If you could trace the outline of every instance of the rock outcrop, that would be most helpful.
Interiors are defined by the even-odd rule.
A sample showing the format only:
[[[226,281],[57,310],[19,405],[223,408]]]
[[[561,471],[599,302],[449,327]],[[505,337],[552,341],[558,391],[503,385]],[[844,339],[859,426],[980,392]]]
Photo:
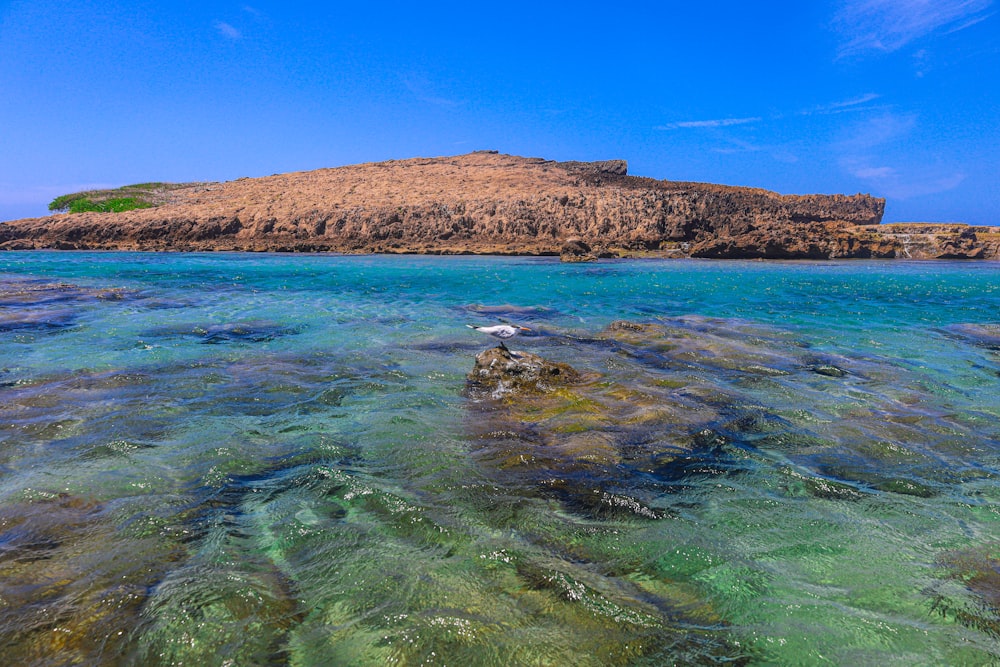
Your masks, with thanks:
[[[581,239],[574,237],[565,241],[560,251],[560,257],[561,261],[570,263],[589,262],[598,260],[599,256],[589,245]]]
[[[657,318],[648,322],[617,321],[591,336],[568,336],[557,343],[545,337],[535,340],[574,362],[574,375],[561,370],[553,378],[533,369],[546,362],[530,354],[524,368],[509,364],[526,354],[491,350],[481,355],[469,379],[468,430],[475,444],[473,454],[484,472],[502,482],[536,487],[539,493],[580,515],[645,521],[664,517],[663,495],[699,476],[725,478],[755,469],[761,460],[779,468],[785,492],[852,501],[878,491],[929,498],[952,482],[933,457],[885,444],[897,442],[947,442],[923,412],[867,386],[910,386],[912,372],[859,354],[848,357],[819,352],[787,331],[738,320],[686,316]],[[953,324],[941,333],[963,343],[988,350],[1000,348],[997,324]],[[842,420],[831,407],[830,396],[863,396],[871,409],[862,417]],[[497,382],[476,388],[485,366]],[[850,444],[860,428],[866,434],[854,450]],[[533,378],[521,388],[516,384],[521,376]]]
[[[500,399],[512,396],[520,396],[533,395],[552,391],[557,387],[580,382],[580,374],[569,365],[550,361],[531,353],[521,351],[513,352],[501,345],[487,350],[477,355],[474,367],[467,379],[468,387],[470,395]]]
[[[957,223],[936,224],[918,223],[894,223],[879,226],[878,231],[883,238],[896,245],[896,257],[915,259],[1000,259],[1000,227],[971,226]]]
[[[865,195],[782,195],[759,189],[665,181],[629,176],[625,161],[564,162],[504,155],[488,151],[450,157],[390,161],[232,181],[171,186],[170,196],[155,208],[113,213],[87,212],[0,223],[0,249],[242,250],[247,251],[308,251],[413,253],[558,254],[571,237],[610,256],[651,255],[668,256],[809,258],[906,256],[906,241],[879,231],[885,200]],[[997,256],[998,243],[977,232],[938,252],[926,251],[926,256]]]

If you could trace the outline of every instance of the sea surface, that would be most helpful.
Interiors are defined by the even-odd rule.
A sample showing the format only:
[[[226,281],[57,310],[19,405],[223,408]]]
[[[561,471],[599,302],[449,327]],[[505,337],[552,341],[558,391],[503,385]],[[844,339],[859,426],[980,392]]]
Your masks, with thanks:
[[[612,261],[570,266],[550,258],[0,252],[0,656],[10,665],[668,665],[984,665],[1000,663],[1000,263]],[[498,400],[466,390],[475,356],[498,342],[466,327],[504,319],[532,329],[507,345],[573,366],[585,379],[545,397]]]

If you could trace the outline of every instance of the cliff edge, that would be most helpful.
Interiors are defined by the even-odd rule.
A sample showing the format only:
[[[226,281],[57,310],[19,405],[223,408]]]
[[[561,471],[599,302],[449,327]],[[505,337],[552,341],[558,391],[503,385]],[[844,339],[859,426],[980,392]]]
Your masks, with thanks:
[[[605,256],[652,254],[664,256],[800,258],[871,257],[904,256],[898,238],[878,232],[885,201],[865,195],[781,195],[760,189],[665,181],[629,176],[625,161],[561,162],[481,151],[459,156],[388,161],[226,182],[171,186],[169,200],[155,207],[115,213],[86,212],[15,221],[0,225],[0,249],[35,249],[215,250],[523,254],[557,254],[567,238],[580,239]],[[967,253],[970,240],[967,236],[950,250],[952,257]],[[972,242],[982,257],[996,257],[996,251],[977,241]],[[926,243],[921,256],[934,256]]]

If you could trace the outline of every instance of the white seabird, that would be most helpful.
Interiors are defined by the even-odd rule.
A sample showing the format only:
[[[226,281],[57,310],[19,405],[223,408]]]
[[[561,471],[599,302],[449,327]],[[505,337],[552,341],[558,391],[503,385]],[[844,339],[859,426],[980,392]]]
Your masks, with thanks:
[[[522,331],[530,331],[530,328],[517,325],[503,324],[491,326],[478,326],[467,324],[466,326],[477,331],[490,335],[501,340],[501,348],[507,349],[503,341],[515,337]]]

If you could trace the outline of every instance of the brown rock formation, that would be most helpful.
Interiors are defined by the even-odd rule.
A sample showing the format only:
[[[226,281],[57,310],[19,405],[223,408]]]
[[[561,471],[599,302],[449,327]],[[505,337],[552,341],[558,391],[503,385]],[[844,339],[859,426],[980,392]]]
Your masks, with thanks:
[[[511,396],[521,396],[549,392],[560,386],[577,382],[582,378],[576,370],[565,364],[549,361],[537,355],[522,351],[514,353],[501,345],[487,350],[477,355],[474,367],[467,378],[468,388],[471,395],[499,399]]]
[[[894,223],[880,226],[878,230],[883,237],[897,245],[897,257],[917,259],[1000,259],[1000,227],[971,226],[957,223],[938,224],[918,223]]]
[[[763,225],[738,236],[725,235],[707,239],[692,248],[691,255],[696,257],[719,258],[817,259],[856,258],[947,259],[1000,259],[1000,227],[973,227],[963,224],[908,223],[862,226],[804,224],[797,226]]]
[[[562,246],[560,253],[560,257],[561,261],[570,263],[589,262],[598,260],[598,254],[585,242],[581,239],[575,237],[566,240]]]
[[[890,257],[905,254],[898,239],[870,231],[881,219],[885,201],[865,195],[827,195],[785,196],[764,190],[695,183],[683,183],[628,176],[625,161],[565,162],[479,152],[453,157],[391,161],[211,184],[199,183],[172,189],[167,202],[155,208],[118,213],[76,213],[0,224],[0,249],[56,248],[74,249],[311,251],[526,254],[558,254],[566,240],[575,237],[610,254],[658,253],[669,256],[826,258],[831,257]],[[970,256],[975,253],[966,240],[933,256]],[[983,257],[996,256],[996,244],[983,250]]]

